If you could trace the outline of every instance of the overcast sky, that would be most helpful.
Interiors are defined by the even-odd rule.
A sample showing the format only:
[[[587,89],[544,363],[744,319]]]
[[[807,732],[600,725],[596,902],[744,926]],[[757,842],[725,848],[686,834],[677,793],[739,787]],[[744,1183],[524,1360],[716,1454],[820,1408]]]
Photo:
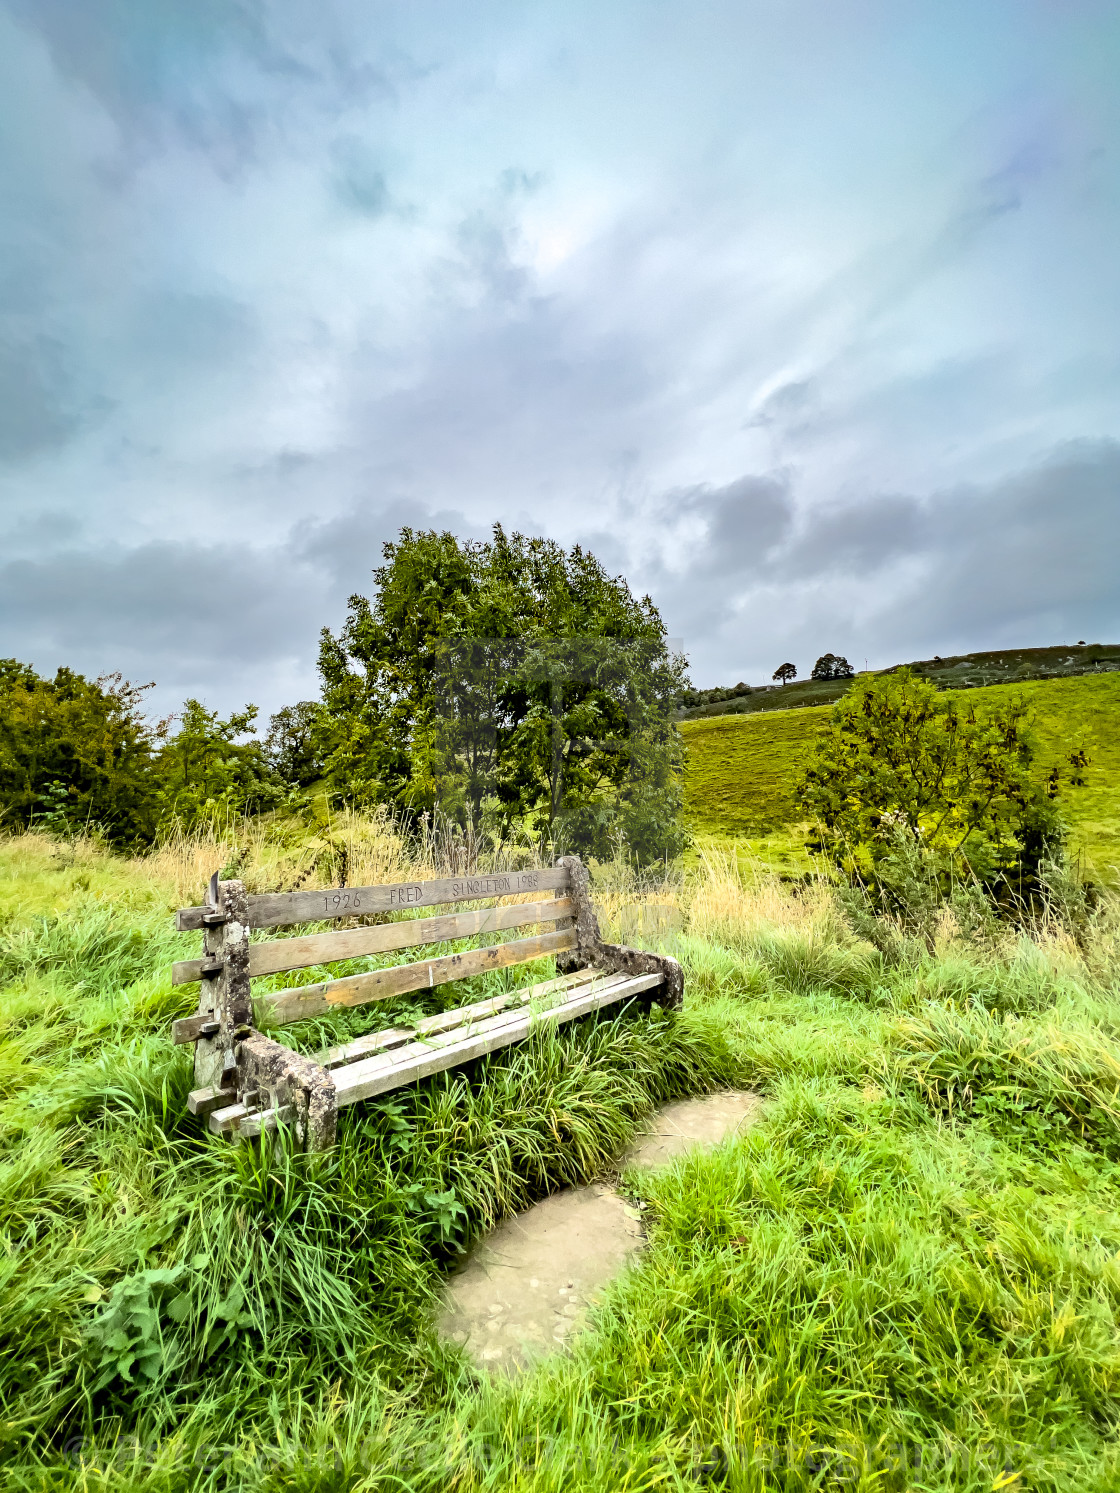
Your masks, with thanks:
[[[316,692],[317,630],[336,623],[401,523],[485,535],[493,521],[589,546],[656,601],[701,685],[764,680],[787,657],[804,673],[826,649],[872,666],[978,648],[1120,638],[1120,8],[1113,0],[401,0],[0,0],[0,656],[158,680],[161,706],[194,694],[223,709],[251,700],[265,711]]]

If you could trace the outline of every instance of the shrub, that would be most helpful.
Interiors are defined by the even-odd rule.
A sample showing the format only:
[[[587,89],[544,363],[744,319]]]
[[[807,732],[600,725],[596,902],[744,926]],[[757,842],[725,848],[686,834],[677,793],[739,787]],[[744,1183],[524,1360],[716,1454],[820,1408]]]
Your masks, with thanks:
[[[860,678],[838,705],[797,788],[801,803],[819,826],[813,848],[826,850],[854,881],[867,887],[876,909],[917,922],[960,888],[979,885],[1004,905],[1018,908],[1038,892],[1040,865],[1061,847],[1062,834],[1055,804],[1034,771],[1034,749],[1026,704],[1017,698],[984,714],[903,669],[894,674]]]

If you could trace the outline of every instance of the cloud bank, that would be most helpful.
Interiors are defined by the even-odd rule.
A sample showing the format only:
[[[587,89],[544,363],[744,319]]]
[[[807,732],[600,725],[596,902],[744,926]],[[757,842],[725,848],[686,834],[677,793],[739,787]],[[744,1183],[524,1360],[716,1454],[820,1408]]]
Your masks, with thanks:
[[[160,0],[136,9],[100,0],[0,0],[0,517],[0,654],[158,680],[162,706],[194,693],[224,708],[252,699],[267,711],[314,691],[318,627],[335,624],[402,523],[484,535],[495,521],[588,545],[657,601],[702,684],[766,676],[786,656],[806,665],[827,648],[875,664],[978,647],[1120,637],[1120,105],[1115,10],[1103,3],[909,6],[744,3],[480,6]]]

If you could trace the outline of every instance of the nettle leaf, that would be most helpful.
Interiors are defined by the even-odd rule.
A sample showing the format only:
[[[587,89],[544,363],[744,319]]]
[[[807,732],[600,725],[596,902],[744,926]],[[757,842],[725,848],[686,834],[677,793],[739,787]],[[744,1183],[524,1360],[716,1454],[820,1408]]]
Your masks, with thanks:
[[[214,1308],[214,1314],[228,1320],[232,1321],[239,1312],[244,1300],[244,1294],[241,1286],[233,1285],[225,1299]]]
[[[184,1292],[170,1301],[167,1307],[167,1315],[176,1323],[181,1324],[187,1320],[190,1314],[191,1299],[188,1293]]]
[[[93,1387],[99,1391],[118,1379],[131,1386],[135,1368],[149,1381],[157,1379],[164,1364],[176,1351],[173,1329],[188,1321],[190,1314],[190,1298],[188,1293],[171,1289],[183,1276],[188,1267],[182,1264],[171,1267],[144,1269],[116,1284],[102,1313],[88,1325],[86,1333],[89,1346],[97,1356],[98,1376]]]
[[[182,1265],[169,1268],[152,1269],[144,1272],[144,1278],[148,1287],[175,1283],[183,1273],[186,1267]]]

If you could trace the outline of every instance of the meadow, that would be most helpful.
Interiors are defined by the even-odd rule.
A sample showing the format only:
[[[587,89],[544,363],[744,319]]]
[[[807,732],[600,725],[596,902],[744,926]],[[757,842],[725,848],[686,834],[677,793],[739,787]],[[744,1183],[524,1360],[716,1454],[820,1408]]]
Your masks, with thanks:
[[[733,836],[747,839],[774,861],[802,864],[796,852],[802,837],[795,830],[799,817],[794,788],[799,773],[828,717],[828,708],[806,707],[744,715],[728,715],[680,722],[689,755],[685,778],[685,806],[690,822],[701,836]],[[1079,747],[1090,757],[1083,787],[1065,786],[1061,806],[1073,832],[1073,844],[1088,874],[1114,883],[1120,880],[1120,673],[1107,673],[975,687],[959,693],[964,703],[980,708],[1007,699],[1009,691],[1026,699],[1034,713],[1039,765],[1044,773]]]
[[[0,843],[1,1397],[4,1486],[16,1489],[665,1489],[1112,1490],[1120,1483],[1116,1430],[1120,1396],[1120,908],[1108,895],[1091,911],[1073,895],[1020,931],[993,924],[966,935],[946,912],[933,948],[898,938],[889,959],[849,932],[829,884],[813,878],[792,888],[730,846],[706,848],[686,873],[644,884],[623,865],[595,867],[595,893],[610,931],[639,903],[675,907],[681,925],[668,944],[686,966],[686,1008],[593,1019],[343,1114],[337,1150],[319,1162],[206,1138],[184,1110],[190,1060],[168,1042],[168,1023],[194,1003],[167,975],[193,939],[171,932],[170,909],[195,897],[217,863],[257,888],[329,882],[344,854],[354,882],[441,870],[435,843],[406,843],[386,821],[349,819],[317,829],[273,823],[171,844],[136,862],[110,857],[94,845],[23,834]],[[472,1237],[546,1192],[603,1175],[657,1102],[734,1083],[765,1095],[764,1120],[741,1137],[655,1173],[622,1176],[647,1222],[650,1248],[612,1288],[573,1350],[512,1383],[483,1378],[432,1330],[440,1281]],[[283,1033],[307,1049],[331,1032],[392,1021],[386,1004]]]
[[[1006,649],[923,660],[893,666],[880,672],[892,673],[904,667],[921,678],[934,682],[939,689],[972,688],[1004,684],[1020,684],[1037,680],[1097,674],[1120,669],[1120,645],[1078,644],[1040,648]],[[685,708],[681,716],[686,719],[699,719],[728,714],[745,714],[833,704],[852,686],[852,677],[825,680],[809,678],[750,690],[744,685],[728,690],[717,689],[709,692],[721,697]]]

